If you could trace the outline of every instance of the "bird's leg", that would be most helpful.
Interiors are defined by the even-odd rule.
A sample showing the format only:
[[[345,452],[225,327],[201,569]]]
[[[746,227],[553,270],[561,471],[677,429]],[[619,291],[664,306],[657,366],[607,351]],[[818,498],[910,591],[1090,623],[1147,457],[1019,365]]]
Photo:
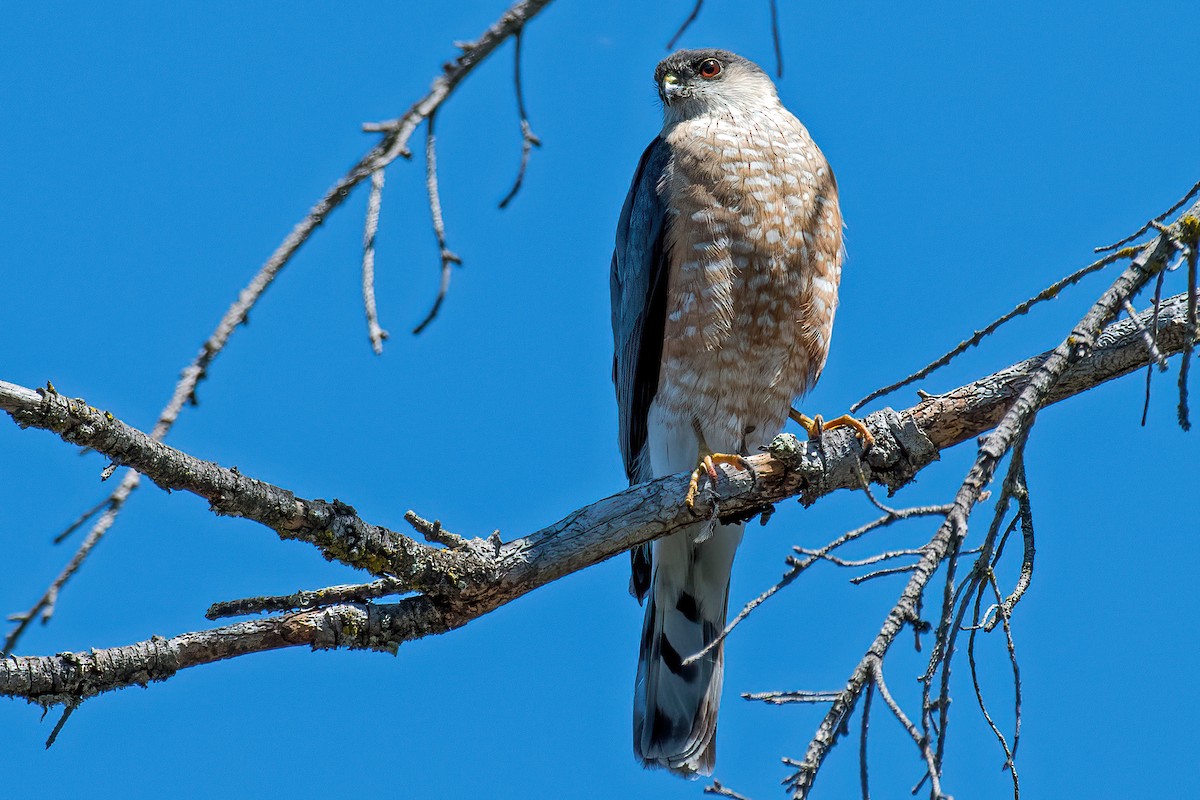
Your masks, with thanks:
[[[700,429],[699,422],[693,419],[693,427],[699,443],[699,464],[691,474],[688,491],[686,497],[686,504],[690,510],[695,510],[694,504],[699,487],[699,481],[702,471],[707,474],[710,483],[715,484],[718,478],[716,464],[729,464],[749,471],[752,477],[755,477],[754,470],[745,457],[739,454],[719,453],[713,452],[708,446]]]
[[[864,453],[870,450],[874,443],[874,437],[862,421],[847,414],[825,422],[819,414],[812,418],[794,409],[789,409],[789,417],[805,430],[810,440],[815,440],[819,439],[823,431],[839,427],[850,427],[855,431],[862,444],[862,448]]]

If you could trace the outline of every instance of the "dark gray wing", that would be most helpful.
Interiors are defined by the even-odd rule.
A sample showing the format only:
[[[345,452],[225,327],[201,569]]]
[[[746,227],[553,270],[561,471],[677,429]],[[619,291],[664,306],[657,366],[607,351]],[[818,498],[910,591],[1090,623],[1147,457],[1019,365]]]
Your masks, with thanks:
[[[671,155],[665,140],[656,137],[642,155],[619,219],[610,278],[614,348],[613,376],[619,412],[619,441],[627,476],[631,485],[652,478],[645,453],[648,412],[657,390],[663,343],[669,273],[665,240],[668,214],[661,193],[662,177]],[[651,574],[650,549],[644,545],[631,550],[633,566],[631,590],[640,601],[649,589]]]
[[[662,350],[668,275],[665,242],[667,212],[660,194],[661,179],[669,158],[669,148],[661,138],[656,138],[642,155],[618,222],[610,279],[614,349],[613,375],[619,412],[619,441],[627,475],[632,484],[649,479],[648,466],[639,464],[646,441],[648,411],[657,389]]]

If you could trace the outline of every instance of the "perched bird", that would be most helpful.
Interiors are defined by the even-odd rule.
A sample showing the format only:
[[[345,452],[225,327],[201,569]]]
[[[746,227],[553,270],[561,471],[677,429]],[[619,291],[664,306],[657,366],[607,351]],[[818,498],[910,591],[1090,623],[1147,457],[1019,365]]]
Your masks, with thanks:
[[[756,452],[781,430],[795,399],[814,386],[827,358],[843,258],[842,223],[834,174],[804,126],[781,104],[772,80],[755,64],[729,51],[707,49],[678,51],[658,64],[654,78],[663,109],[663,128],[641,157],[619,220],[611,270],[614,376],[619,412],[619,440],[630,484],[703,466],[713,476],[713,463]],[[634,750],[644,765],[665,767],[682,775],[711,774],[715,759],[715,732],[722,685],[723,645],[690,664],[683,662],[709,645],[725,626],[730,573],[743,525],[703,521],[633,551],[632,591],[640,602],[648,596],[635,689]]]

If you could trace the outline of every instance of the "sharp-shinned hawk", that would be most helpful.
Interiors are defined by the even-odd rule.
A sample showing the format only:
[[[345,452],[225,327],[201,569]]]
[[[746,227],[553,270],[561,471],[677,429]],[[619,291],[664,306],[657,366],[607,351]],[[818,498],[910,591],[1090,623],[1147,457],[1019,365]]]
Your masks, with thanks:
[[[654,79],[663,104],[664,126],[641,158],[619,220],[611,272],[615,384],[619,408],[620,444],[630,483],[690,470],[712,453],[753,454],[781,430],[794,400],[814,385],[827,359],[844,251],[836,182],[830,167],[802,124],[781,103],[771,79],[752,62],[724,50],[679,51],[658,64]],[[743,525],[701,522],[633,551],[632,592],[647,604],[634,697],[634,749],[641,762],[687,775],[710,774],[715,760],[715,731],[722,684],[723,647],[688,665],[684,661],[710,644],[725,625],[730,573]]]

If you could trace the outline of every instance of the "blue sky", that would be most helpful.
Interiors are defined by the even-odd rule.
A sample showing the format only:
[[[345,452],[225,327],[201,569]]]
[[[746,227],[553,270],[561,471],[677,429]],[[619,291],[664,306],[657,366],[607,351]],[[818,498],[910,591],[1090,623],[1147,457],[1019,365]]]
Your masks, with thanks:
[[[614,224],[638,155],[660,126],[650,72],[691,4],[557,1],[526,32],[525,102],[544,147],[535,153],[521,197],[498,212],[520,159],[509,44],[467,81],[438,117],[442,193],[451,247],[464,258],[441,316],[422,337],[408,335],[434,297],[438,271],[419,162],[388,170],[377,265],[381,323],[393,333],[381,359],[366,344],[358,276],[365,191],[355,194],[304,247],[218,359],[169,443],[311,497],[342,498],[368,519],[400,530],[409,507],[463,534],[520,536],[623,487],[611,386],[607,274]],[[372,142],[359,123],[397,116],[422,94],[457,40],[476,37],[507,5],[489,2],[380,4],[9,4],[0,36],[0,260],[1,378],[31,386],[46,382],[147,429],[230,300],[310,205]],[[1194,146],[1200,111],[1180,83],[1192,72],[1200,9],[1184,4],[1025,4],[780,4],[786,72],[779,91],[825,151],[839,178],[850,254],[828,370],[804,407],[836,414],[871,389],[910,372],[1166,207],[1200,177]],[[630,755],[630,707],[641,612],[629,596],[623,557],[567,578],[448,635],[405,645],[397,655],[292,651],[242,658],[87,702],[48,752],[41,747],[56,718],[16,701],[0,703],[5,788],[13,795],[157,796],[166,780],[180,797],[386,793],[403,797],[697,797],[702,787],[639,769]],[[1039,536],[1035,583],[1013,622],[1026,690],[1019,766],[1027,797],[1171,795],[1193,782],[1200,700],[1179,670],[1198,656],[1190,631],[1196,605],[1195,438],[1175,426],[1173,373],[1157,378],[1148,427],[1140,428],[1141,377],[1116,382],[1040,415],[1027,455]],[[66,593],[51,626],[31,629],[18,648],[24,655],[111,646],[210,626],[201,615],[212,601],[355,581],[357,575],[246,521],[212,517],[198,498],[143,487]],[[751,706],[738,691],[841,686],[901,589],[900,579],[853,587],[833,568],[811,572],[751,618],[730,640],[717,778],[754,798],[778,796],[779,756],[800,756],[824,709]],[[26,609],[71,554],[50,538],[108,490],[97,481],[105,462],[40,433],[0,423],[0,612]],[[861,495],[840,494],[805,510],[788,502],[766,528],[750,527],[734,571],[734,608],[777,579],[792,544],[815,546],[877,515]],[[1094,277],[922,385],[937,392],[1055,345],[1110,278]],[[1009,797],[1002,756],[974,706],[965,661],[958,662],[946,788],[962,797]],[[682,45],[725,47],[772,65],[766,3],[709,2]],[[870,756],[876,797],[907,797],[923,768],[900,728],[876,706]],[[893,502],[941,502],[950,496],[974,454],[960,446]],[[819,781],[817,797],[853,796],[858,770],[853,744],[836,749]],[[985,641],[984,680],[1001,721],[1012,725],[1003,641]],[[891,686],[912,711],[922,658],[899,646],[887,666]],[[860,553],[926,542],[931,526],[918,522],[877,535]]]

